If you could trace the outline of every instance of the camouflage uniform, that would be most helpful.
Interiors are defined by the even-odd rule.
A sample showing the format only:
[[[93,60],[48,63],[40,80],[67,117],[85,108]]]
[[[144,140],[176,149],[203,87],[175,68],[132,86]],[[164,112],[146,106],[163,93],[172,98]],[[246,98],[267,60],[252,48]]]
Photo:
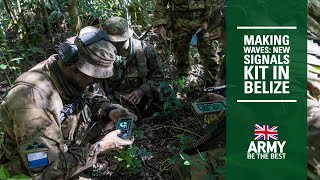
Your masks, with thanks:
[[[175,57],[177,60],[178,75],[183,76],[187,76],[187,70],[189,66],[189,46],[192,35],[198,30],[203,22],[206,21],[208,22],[208,16],[210,15],[210,11],[216,2],[212,0],[191,0],[187,1],[183,0],[158,0],[154,14],[154,22],[153,26],[156,27],[160,25],[168,25],[167,18],[168,14],[172,13],[170,18],[174,21],[172,26],[173,40],[173,48]],[[217,73],[218,67],[218,59],[216,56],[215,50],[212,46],[207,33],[200,33],[198,36],[198,42],[197,47],[200,55],[203,61],[205,68],[205,75],[206,79],[214,79]],[[169,3],[170,9],[166,9]]]
[[[61,111],[65,105],[69,104],[75,97],[79,97],[83,93],[65,77],[58,64],[58,55],[52,55],[49,59],[40,63],[28,71],[19,76],[14,86],[10,91],[0,106],[0,119],[2,123],[4,132],[4,138],[2,139],[0,151],[0,163],[9,170],[10,175],[16,175],[21,173],[32,176],[33,179],[65,179],[69,178],[93,165],[96,161],[99,148],[96,144],[87,143],[92,139],[87,137],[88,129],[93,129],[97,130],[98,121],[93,122],[91,119],[91,114],[96,114],[102,104],[108,108],[104,117],[108,117],[108,112],[114,108],[106,98],[101,98],[97,102],[93,97],[89,100],[93,105],[89,108],[85,99],[79,98],[75,106],[75,111],[62,122],[60,118],[62,114]],[[101,55],[107,51],[98,49],[100,54],[99,61],[105,60],[104,65],[100,65],[99,68],[109,68],[110,64],[106,66],[106,61],[114,62],[103,58],[112,56],[112,52],[108,55]],[[96,66],[92,65],[88,71],[107,78],[110,74],[109,70],[102,69],[99,73],[93,71]],[[98,43],[104,47],[106,43],[103,44],[101,40],[92,45],[86,46],[87,49],[92,48],[99,48]],[[76,63],[80,63],[81,68],[85,68],[84,63],[88,60],[79,58]],[[89,63],[97,62],[91,59]],[[86,59],[92,55],[87,54]],[[98,117],[102,118],[102,114]]]
[[[161,63],[154,48],[148,44],[142,41],[132,38],[129,40],[133,43],[136,50],[135,54],[132,55],[133,57],[131,61],[129,57],[124,60],[120,59],[114,63],[114,74],[112,78],[105,80],[106,90],[107,88],[107,94],[109,94],[108,92],[112,91],[112,100],[119,104],[124,103],[127,105],[123,105],[133,111],[137,111],[136,110],[132,103],[125,103],[127,102],[125,97],[133,91],[139,88],[144,91],[144,95],[137,107],[139,111],[142,109],[152,101],[159,98],[159,94],[160,90],[159,82],[163,81],[164,75]]]
[[[194,180],[217,179],[217,180],[221,179],[225,179],[225,149],[220,148],[214,150],[203,152],[203,153],[192,156],[188,156],[184,160],[190,163],[190,165],[185,165],[183,161],[179,161],[178,163],[173,166],[173,171],[172,176],[173,180]]]
[[[67,178],[91,166],[96,160],[96,154],[93,145],[80,146],[79,136],[80,138],[82,133],[75,133],[76,127],[79,123],[84,126],[85,121],[81,122],[78,117],[82,114],[80,110],[74,115],[69,117],[62,126],[58,120],[60,111],[67,100],[71,100],[72,94],[65,94],[68,99],[64,99],[58,94],[69,92],[67,91],[59,92],[59,90],[68,89],[76,93],[76,89],[69,84],[59,84],[58,78],[53,71],[52,64],[55,60],[55,56],[51,56],[48,61],[40,63],[29,71],[23,74],[17,79],[16,84],[5,99],[1,106],[0,118],[4,127],[4,140],[2,149],[3,151],[2,163],[11,173],[16,174],[22,173],[31,175],[36,179],[58,179]],[[31,162],[27,156],[37,152],[46,152],[50,166],[37,168],[29,168]],[[74,144],[68,147],[63,144]],[[64,126],[68,124],[73,126]]]
[[[127,20],[121,17],[114,16],[107,19],[104,25],[104,29],[108,34],[109,39],[117,48],[119,55],[126,56],[125,61],[119,58],[114,65],[114,76],[110,79],[106,79],[104,83],[104,88],[109,96],[112,96],[113,101],[121,104],[125,102],[125,107],[140,114],[144,114],[147,109],[150,102],[159,98],[160,87],[160,83],[164,78],[164,74],[160,60],[153,46],[132,37],[133,32],[129,27]],[[126,96],[137,90],[143,90],[143,96],[138,104],[131,102]],[[120,52],[126,52],[123,54]]]
[[[216,85],[225,85],[226,83],[226,36],[226,19],[225,15],[226,11],[225,4],[223,3],[221,3],[221,5],[217,7],[217,8],[213,15],[211,15],[211,18],[214,19],[214,22],[209,29],[210,35],[211,35],[213,39],[220,39],[222,47],[220,52],[218,52],[219,56],[222,57],[222,61],[220,62],[220,66],[219,71],[217,76],[217,80]]]

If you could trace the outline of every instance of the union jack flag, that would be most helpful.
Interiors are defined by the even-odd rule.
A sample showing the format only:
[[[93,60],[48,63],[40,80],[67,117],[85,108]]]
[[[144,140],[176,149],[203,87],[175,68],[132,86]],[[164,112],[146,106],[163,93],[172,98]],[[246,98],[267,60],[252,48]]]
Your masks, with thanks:
[[[254,129],[255,140],[278,140],[278,132],[277,128],[279,127],[275,126],[263,125],[255,124],[255,131]]]

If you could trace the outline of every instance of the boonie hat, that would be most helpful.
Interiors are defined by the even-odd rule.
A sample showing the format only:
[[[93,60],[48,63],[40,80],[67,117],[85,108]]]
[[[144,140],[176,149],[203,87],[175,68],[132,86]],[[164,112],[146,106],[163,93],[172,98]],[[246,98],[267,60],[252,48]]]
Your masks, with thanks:
[[[115,42],[119,42],[128,40],[133,34],[133,31],[130,29],[126,19],[121,17],[113,16],[115,17],[108,18],[105,23],[103,28],[107,33],[109,36],[110,41]]]
[[[113,74],[113,64],[116,57],[116,48],[108,40],[108,36],[106,32],[92,26],[88,26],[82,29],[81,29],[79,34],[76,38],[75,42],[78,48],[78,52],[79,60],[75,64],[78,69],[83,73],[89,76],[96,78],[110,78]]]

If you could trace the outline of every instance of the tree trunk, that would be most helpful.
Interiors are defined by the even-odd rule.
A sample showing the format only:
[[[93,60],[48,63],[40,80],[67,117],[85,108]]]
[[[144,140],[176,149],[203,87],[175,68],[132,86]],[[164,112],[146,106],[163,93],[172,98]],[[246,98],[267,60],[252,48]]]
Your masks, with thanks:
[[[29,41],[28,40],[28,29],[27,24],[25,18],[23,8],[22,10],[20,3],[21,5],[20,0],[15,1],[17,2],[18,10],[18,17],[20,18],[22,26],[21,27],[22,33],[22,37],[26,39],[25,40]]]
[[[44,16],[44,19],[47,25],[49,36],[51,40],[51,41],[54,45],[54,38],[53,38],[51,25],[48,18],[48,12],[45,5],[45,1],[44,0],[40,0],[41,7],[43,16]]]
[[[8,0],[3,0],[4,5],[6,10],[8,14],[15,24],[17,23],[17,21],[12,12],[10,9],[9,5],[7,1]]]
[[[71,33],[72,31],[75,35],[81,28],[81,24],[80,19],[78,15],[78,10],[79,4],[78,0],[70,0],[69,3],[68,11],[69,11],[70,19],[70,23]]]

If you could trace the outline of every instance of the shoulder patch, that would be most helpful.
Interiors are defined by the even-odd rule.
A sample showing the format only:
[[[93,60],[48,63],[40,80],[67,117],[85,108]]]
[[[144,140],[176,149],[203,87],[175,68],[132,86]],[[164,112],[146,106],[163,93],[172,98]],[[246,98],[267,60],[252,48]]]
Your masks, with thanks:
[[[27,154],[28,166],[30,169],[37,168],[49,165],[49,161],[47,152],[33,152],[35,153],[31,153]]]

